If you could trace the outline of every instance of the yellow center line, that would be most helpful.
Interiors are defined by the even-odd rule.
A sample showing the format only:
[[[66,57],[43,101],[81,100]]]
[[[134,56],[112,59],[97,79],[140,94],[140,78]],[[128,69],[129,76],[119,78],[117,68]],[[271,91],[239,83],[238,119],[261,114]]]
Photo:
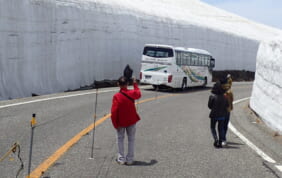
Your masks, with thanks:
[[[50,156],[43,162],[34,170],[31,173],[31,174],[26,177],[28,178],[38,178],[50,167],[66,152],[76,143],[85,135],[89,133],[91,131],[96,127],[102,123],[107,119],[110,118],[111,114],[109,113],[94,123],[90,124],[87,128],[84,129],[68,141]],[[136,102],[136,104],[139,104],[151,101],[158,99],[164,98],[176,95],[177,94],[169,94],[167,95],[159,96],[146,99]]]

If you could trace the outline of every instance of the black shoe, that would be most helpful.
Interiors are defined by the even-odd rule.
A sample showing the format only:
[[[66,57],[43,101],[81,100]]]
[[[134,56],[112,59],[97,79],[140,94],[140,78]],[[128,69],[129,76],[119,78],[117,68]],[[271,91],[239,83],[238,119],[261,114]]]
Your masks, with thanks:
[[[213,145],[214,145],[215,148],[218,148],[219,146],[219,141],[217,140],[215,140]]]
[[[220,141],[222,140],[218,141],[218,148],[222,148],[222,141]]]

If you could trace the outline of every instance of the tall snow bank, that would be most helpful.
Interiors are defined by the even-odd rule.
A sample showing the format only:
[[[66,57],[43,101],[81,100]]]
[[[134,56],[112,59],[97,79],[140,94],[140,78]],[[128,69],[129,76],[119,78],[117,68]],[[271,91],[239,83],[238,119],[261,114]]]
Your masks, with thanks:
[[[282,134],[282,38],[279,38],[279,40],[271,41],[266,41],[261,43],[257,54],[257,59],[255,80],[252,93],[250,104],[251,108],[257,112],[265,122],[268,125],[275,130]]]
[[[31,96],[31,93],[44,94],[64,91],[70,89],[74,89],[87,85],[91,85],[95,80],[116,79],[121,75],[124,68],[128,63],[134,70],[134,75],[138,77],[141,64],[141,57],[144,44],[149,43],[156,43],[187,47],[201,48],[210,51],[216,60],[216,70],[244,70],[255,71],[255,61],[259,43],[263,38],[276,36],[282,31],[264,26],[213,7],[196,0],[92,0],[0,0],[0,99],[15,98]]]

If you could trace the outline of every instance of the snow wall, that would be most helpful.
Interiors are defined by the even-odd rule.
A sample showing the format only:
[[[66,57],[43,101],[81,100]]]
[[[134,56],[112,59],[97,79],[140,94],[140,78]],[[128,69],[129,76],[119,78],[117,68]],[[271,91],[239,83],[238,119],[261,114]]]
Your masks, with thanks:
[[[177,0],[173,1],[163,0],[152,1],[148,0],[103,0],[1,0],[0,2],[0,99],[27,97],[33,93],[40,94],[45,94],[65,91],[92,84],[95,80],[118,79],[127,63],[133,68],[135,76],[139,77],[140,62],[144,44],[149,43],[156,43],[205,49],[212,53],[216,61],[216,70],[244,70],[255,71],[255,65],[256,55],[260,39],[250,38],[254,33],[252,28],[242,19],[218,14],[214,17],[204,13],[212,12],[212,8],[196,0]],[[242,33],[247,29],[240,23],[247,24],[250,34]]]
[[[279,40],[262,42],[259,47],[257,58],[256,71],[252,94],[251,98],[250,103],[251,108],[254,109],[257,114],[263,119],[265,123],[276,131],[282,134],[282,38]]]

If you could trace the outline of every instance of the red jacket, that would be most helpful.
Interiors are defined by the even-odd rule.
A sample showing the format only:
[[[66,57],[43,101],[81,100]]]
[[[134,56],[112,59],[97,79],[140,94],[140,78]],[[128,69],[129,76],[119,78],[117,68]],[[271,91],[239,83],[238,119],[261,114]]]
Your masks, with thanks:
[[[126,88],[121,88],[119,93],[116,93],[113,97],[111,112],[111,118],[113,126],[117,129],[119,127],[127,127],[132,125],[139,121],[140,119],[139,115],[137,114],[134,101],[130,100],[128,97],[124,96],[121,92],[125,93],[128,96],[134,100],[138,99],[141,97],[141,93],[136,83],[133,84],[134,88],[133,90],[129,90]]]

